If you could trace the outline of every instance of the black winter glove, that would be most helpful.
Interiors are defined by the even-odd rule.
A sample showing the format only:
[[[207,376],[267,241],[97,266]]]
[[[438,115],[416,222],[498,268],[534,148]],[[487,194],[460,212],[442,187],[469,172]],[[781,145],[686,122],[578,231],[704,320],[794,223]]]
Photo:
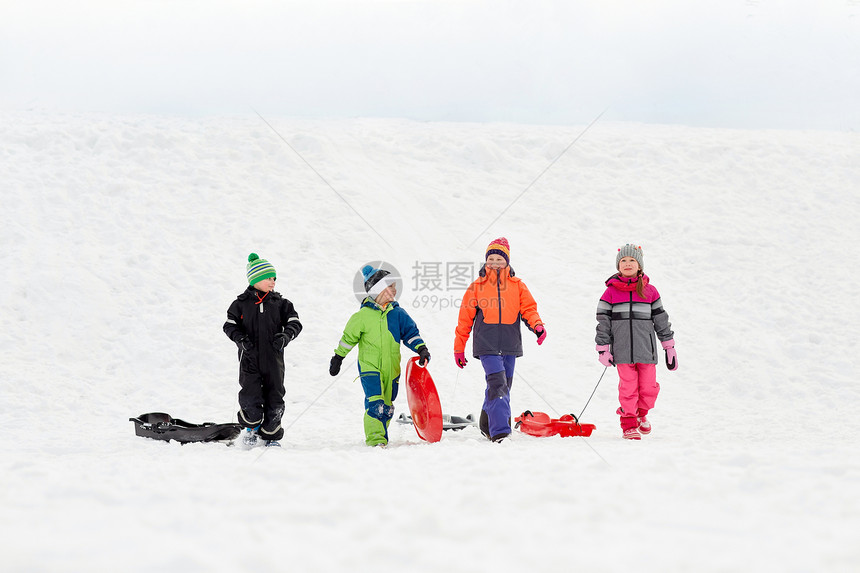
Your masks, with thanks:
[[[335,376],[339,373],[343,359],[343,357],[335,354],[331,359],[330,364],[329,372],[331,376]]]
[[[423,367],[427,363],[429,363],[431,357],[428,349],[425,345],[420,348],[418,352],[419,356],[418,364]]]
[[[242,350],[247,352],[254,348],[253,344],[248,336],[244,336],[236,341],[237,346]]]
[[[289,334],[285,333],[279,333],[274,335],[273,342],[273,346],[276,351],[281,352],[288,345],[292,338]]]

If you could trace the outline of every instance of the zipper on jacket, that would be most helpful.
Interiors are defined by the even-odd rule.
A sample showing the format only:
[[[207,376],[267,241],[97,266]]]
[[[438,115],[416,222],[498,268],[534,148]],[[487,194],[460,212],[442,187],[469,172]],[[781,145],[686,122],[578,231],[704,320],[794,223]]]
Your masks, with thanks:
[[[502,300],[500,286],[500,275],[501,269],[496,269],[497,275],[497,293],[498,307],[497,305],[498,313],[498,323],[499,327],[497,330],[497,351],[499,355],[503,355],[503,350],[501,346],[502,336],[502,315],[501,317],[502,309]]]
[[[380,346],[380,383],[382,382],[383,371],[385,372],[386,353],[385,342],[385,332],[387,324],[387,319],[384,308],[380,308],[379,336]],[[384,400],[384,392],[380,384],[380,392],[383,396],[383,402]]]
[[[380,312],[379,332],[380,370],[380,382],[384,372],[391,372],[391,367],[390,363],[387,368],[385,363],[390,362],[388,359],[386,346],[385,344],[386,340],[385,336],[388,330],[387,314],[390,309],[391,302],[384,308],[378,305],[376,305]],[[384,393],[380,385],[380,390],[384,398]]]
[[[634,337],[633,318],[633,293],[631,290],[630,295],[629,322],[630,328],[630,335],[631,357],[631,364],[635,364],[634,355],[634,342],[633,335]]]

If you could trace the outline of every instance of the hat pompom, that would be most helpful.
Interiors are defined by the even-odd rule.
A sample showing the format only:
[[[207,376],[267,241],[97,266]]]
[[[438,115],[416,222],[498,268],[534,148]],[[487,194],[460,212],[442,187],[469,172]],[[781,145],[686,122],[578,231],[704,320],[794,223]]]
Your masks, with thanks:
[[[259,258],[258,254],[252,252],[248,257],[248,262],[252,262],[259,259]]]
[[[375,270],[371,265],[365,265],[361,270],[363,276],[365,281],[368,279],[374,274]]]

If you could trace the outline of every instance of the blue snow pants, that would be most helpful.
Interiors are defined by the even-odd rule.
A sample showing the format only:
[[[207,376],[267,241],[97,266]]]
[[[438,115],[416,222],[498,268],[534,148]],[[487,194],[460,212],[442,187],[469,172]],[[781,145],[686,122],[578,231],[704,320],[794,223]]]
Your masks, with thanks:
[[[510,390],[512,385],[516,356],[482,355],[480,359],[486,375],[486,385],[485,398],[483,403],[480,424],[481,429],[485,436],[493,440],[508,436],[511,432]]]

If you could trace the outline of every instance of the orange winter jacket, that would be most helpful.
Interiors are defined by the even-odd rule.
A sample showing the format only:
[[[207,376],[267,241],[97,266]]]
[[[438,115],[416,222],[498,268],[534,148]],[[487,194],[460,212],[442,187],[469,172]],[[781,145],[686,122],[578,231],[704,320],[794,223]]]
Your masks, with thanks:
[[[502,269],[494,269],[482,268],[477,279],[470,285],[464,295],[459,311],[458,324],[455,330],[454,353],[464,352],[470,334],[474,328],[473,347],[473,357],[485,355],[507,355],[522,356],[523,350],[519,323],[521,319],[532,332],[542,321],[537,311],[537,304],[524,283],[514,275],[513,270],[509,266]]]

